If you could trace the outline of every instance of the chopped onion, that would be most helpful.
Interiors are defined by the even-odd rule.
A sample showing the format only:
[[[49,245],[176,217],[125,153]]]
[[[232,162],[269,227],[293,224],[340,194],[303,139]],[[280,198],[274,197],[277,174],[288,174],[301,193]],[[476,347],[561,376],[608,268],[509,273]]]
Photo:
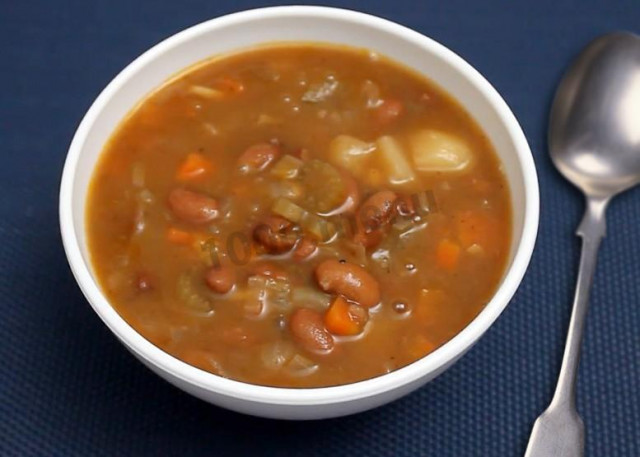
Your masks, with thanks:
[[[133,217],[134,235],[139,235],[144,232],[146,226],[147,206],[153,203],[154,197],[152,193],[147,189],[140,189],[135,195],[135,212]]]
[[[280,179],[293,179],[298,175],[301,168],[303,164],[302,160],[287,154],[285,155],[271,168],[270,173],[274,176]]]
[[[255,291],[256,301],[261,304],[259,315],[263,309],[261,305],[267,305],[281,311],[285,311],[291,308],[291,302],[290,298],[291,288],[289,281],[284,279],[267,277],[260,275],[249,276],[247,283],[249,288]],[[251,307],[252,310],[257,307]],[[250,303],[252,300],[248,300]]]
[[[390,253],[388,249],[380,248],[371,254],[371,259],[376,263],[383,269],[389,271],[390,263]]]
[[[311,360],[297,353],[290,361],[287,365],[287,369],[291,372],[289,373],[300,376],[306,376],[311,374],[318,369],[318,365]]]
[[[204,86],[198,85],[193,85],[188,88],[190,93],[205,98],[212,99],[216,99],[214,100],[220,99],[224,97],[224,93],[222,91],[212,88]]]
[[[277,82],[281,77],[279,70],[274,64],[270,63],[261,63],[253,67],[249,68],[250,73],[258,79],[267,82]]]
[[[305,193],[303,206],[307,211],[322,215],[326,215],[336,210],[345,203],[348,196],[347,184],[344,175],[335,167],[329,163],[322,160],[313,159],[305,162],[300,170],[301,183],[303,184]]]
[[[370,80],[365,80],[361,87],[361,91],[366,100],[365,104],[367,109],[373,109],[379,107],[383,102],[381,97],[380,90],[379,86]]]
[[[148,204],[153,203],[154,199],[154,195],[147,189],[142,189],[138,194],[138,200],[143,203]]]
[[[276,214],[296,224],[299,224],[303,229],[322,241],[327,241],[331,239],[335,236],[336,232],[335,226],[330,222],[323,218],[314,214],[308,212],[299,206],[287,199],[283,198],[279,198],[272,207],[272,211]]]
[[[295,351],[291,343],[283,341],[276,341],[276,342],[264,345],[261,350],[261,360],[264,367],[269,370],[279,370],[294,357]]]
[[[239,290],[234,293],[233,298],[235,300],[242,301],[242,306],[245,316],[253,318],[260,316],[264,310],[264,305],[267,294],[264,281],[259,281],[257,276],[248,277],[247,285],[249,286],[245,289]]]
[[[323,242],[327,242],[334,238],[336,231],[335,227],[332,223],[321,217],[307,212],[299,224],[303,229],[311,234],[321,241]]]
[[[250,288],[259,289],[265,289],[266,287],[266,283],[267,277],[260,275],[252,275],[254,276],[250,276],[247,280],[247,284]]]
[[[212,358],[209,359],[210,365],[210,371],[215,374],[222,377],[229,377],[229,376],[225,370],[223,369],[221,363],[216,360]]]
[[[206,122],[203,125],[204,129],[209,133],[214,136],[218,135],[219,133],[219,131],[213,124]]]
[[[243,310],[245,315],[253,318],[257,317],[261,315],[264,309],[264,305],[262,300],[260,300],[257,296],[253,296],[243,302]]]
[[[282,123],[282,121],[272,116],[265,114],[260,114],[257,119],[256,123],[258,126],[271,125],[277,125]]]
[[[146,226],[146,222],[145,211],[142,205],[138,203],[134,216],[134,235],[140,235],[144,230]]]
[[[424,191],[416,194],[415,196],[414,203],[416,207],[416,210],[419,215],[424,216],[436,211],[437,211],[437,208],[433,194],[429,191]]]
[[[411,237],[417,233],[427,228],[428,224],[428,222],[424,222],[422,223],[417,225],[413,225],[407,230],[399,234],[399,238],[404,239]]]
[[[344,241],[343,245],[346,250],[351,256],[351,261],[360,265],[366,265],[367,261],[366,247],[362,243],[347,239]]]
[[[306,212],[304,209],[289,200],[285,198],[278,198],[274,203],[272,207],[272,211],[276,214],[296,224],[300,223]]]
[[[411,228],[412,227],[414,223],[411,219],[403,217],[398,217],[394,222],[392,226],[394,230],[398,231],[399,232],[404,232]]]
[[[299,182],[291,181],[277,181],[279,182],[270,183],[268,187],[270,195],[274,198],[283,198],[291,200],[297,200],[301,198],[304,193],[304,190],[302,186]]]
[[[282,311],[287,310],[291,307],[290,294],[290,284],[288,280],[286,280],[275,278],[268,278],[267,283],[267,299],[269,304]]]
[[[311,287],[294,287],[291,293],[291,300],[293,304],[300,305],[306,307],[308,307],[322,311],[326,310],[329,306],[331,301],[331,296]]]
[[[145,181],[145,174],[144,165],[139,162],[135,162],[132,166],[132,185],[135,187],[140,188],[144,187]]]
[[[338,81],[331,77],[329,77],[323,82],[319,84],[314,84],[304,93],[302,97],[302,101],[308,103],[316,103],[321,102],[327,99],[335,92],[339,85]]]
[[[485,253],[484,248],[480,245],[476,243],[473,244],[467,248],[467,252],[470,254],[475,255],[482,255]]]
[[[177,283],[177,294],[182,303],[189,309],[196,312],[210,314],[212,313],[211,303],[209,299],[199,292],[197,287],[194,282],[193,272],[184,272],[179,277]]]

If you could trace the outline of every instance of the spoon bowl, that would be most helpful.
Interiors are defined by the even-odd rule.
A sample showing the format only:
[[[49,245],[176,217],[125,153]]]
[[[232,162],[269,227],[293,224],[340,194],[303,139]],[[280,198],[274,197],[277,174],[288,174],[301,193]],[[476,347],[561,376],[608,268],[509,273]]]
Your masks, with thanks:
[[[620,32],[606,35],[595,40],[581,53],[563,79],[557,90],[550,116],[549,143],[550,154],[555,165],[564,176],[586,194],[597,197],[609,197],[640,183],[640,37],[630,33]]]

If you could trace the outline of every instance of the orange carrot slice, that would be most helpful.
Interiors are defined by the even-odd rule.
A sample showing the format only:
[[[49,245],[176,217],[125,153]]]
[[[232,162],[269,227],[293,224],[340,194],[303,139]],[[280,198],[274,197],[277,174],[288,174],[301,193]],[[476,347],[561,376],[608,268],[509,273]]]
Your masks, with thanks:
[[[188,181],[203,177],[211,172],[213,168],[211,162],[205,158],[202,154],[196,153],[189,153],[178,169],[176,174],[176,178],[181,181]]]
[[[446,238],[441,240],[436,249],[436,257],[438,266],[450,272],[454,271],[457,267],[460,259],[461,247],[456,243]]]
[[[349,312],[349,304],[343,297],[339,296],[333,300],[331,305],[325,314],[324,321],[326,329],[332,334],[345,336],[358,334],[361,330],[360,324],[355,320],[354,320]]]
[[[193,240],[192,234],[186,231],[181,230],[174,227],[170,227],[167,231],[167,239],[172,243],[176,244],[185,245],[190,244]]]

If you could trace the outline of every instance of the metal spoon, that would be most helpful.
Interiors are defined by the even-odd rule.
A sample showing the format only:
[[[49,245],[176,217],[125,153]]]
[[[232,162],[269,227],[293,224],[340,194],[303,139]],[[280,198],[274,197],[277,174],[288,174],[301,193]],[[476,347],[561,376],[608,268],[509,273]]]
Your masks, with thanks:
[[[605,211],[611,197],[640,183],[640,37],[630,33],[612,33],[598,38],[586,47],[569,69],[557,90],[551,112],[548,141],[552,160],[559,171],[586,195],[586,213],[576,233],[582,237],[582,252],[573,307],[559,379],[554,396],[548,408],[535,422],[526,452],[524,457],[575,457],[584,455],[584,425],[576,409],[575,394],[576,377],[590,288],[596,264],[598,248],[605,233]]]

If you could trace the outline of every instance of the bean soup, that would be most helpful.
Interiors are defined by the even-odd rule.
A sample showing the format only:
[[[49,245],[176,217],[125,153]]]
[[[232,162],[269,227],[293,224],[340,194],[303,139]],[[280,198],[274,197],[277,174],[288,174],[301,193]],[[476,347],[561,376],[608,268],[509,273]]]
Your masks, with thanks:
[[[121,123],[105,147],[92,179],[86,210],[88,237],[93,269],[105,294],[119,314],[146,339],[179,359],[217,375],[255,384],[289,387],[317,387],[350,383],[381,375],[420,359],[451,339],[474,319],[493,295],[503,275],[509,252],[511,229],[511,205],[507,182],[490,142],[464,108],[428,79],[372,51],[321,44],[274,44],[208,60],[184,71],[147,96]]]

